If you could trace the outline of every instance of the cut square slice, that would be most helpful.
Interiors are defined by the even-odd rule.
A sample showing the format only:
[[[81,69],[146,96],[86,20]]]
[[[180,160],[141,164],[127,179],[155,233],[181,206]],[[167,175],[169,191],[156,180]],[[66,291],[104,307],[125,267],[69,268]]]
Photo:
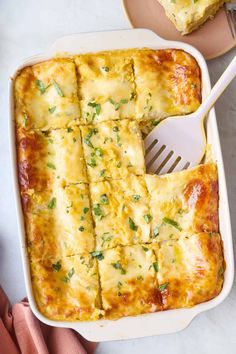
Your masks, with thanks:
[[[92,54],[75,57],[79,78],[79,88],[81,111],[82,118],[81,119],[82,124],[89,124],[103,121],[127,118],[133,118],[135,114],[135,92],[132,63],[133,64],[129,51],[114,51],[112,52],[103,52],[96,54]]]
[[[205,233],[196,234],[182,233],[179,240],[164,241],[160,243],[157,254],[159,269],[157,276],[159,286],[162,296],[162,300],[164,309],[170,309],[184,307],[189,307],[207,301],[216,296],[220,293],[223,283],[224,265],[221,238],[219,234]]]
[[[70,257],[49,258],[45,260],[37,260],[31,259],[30,264],[33,290],[37,306],[40,312],[49,319],[59,321],[87,321],[99,319],[102,313],[99,294],[99,285],[96,259],[88,254],[83,254]]]
[[[167,16],[173,23],[177,29],[183,35],[187,34],[193,31],[203,24],[207,19],[212,18],[223,4],[230,0],[203,0],[199,3],[195,0],[194,1],[190,0],[171,0],[173,1],[165,0],[158,0],[163,7]]]
[[[131,176],[129,178],[122,180],[108,181],[90,184],[90,188],[92,207],[95,222],[96,244],[97,250],[115,247],[120,244],[125,245],[149,242],[150,240],[150,229],[151,217],[149,209],[149,199],[144,179],[143,177]]]
[[[60,185],[67,185],[70,183],[76,183],[87,182],[87,177],[85,161],[84,162],[80,131],[78,127],[75,126],[71,128],[54,130],[50,132],[28,131],[21,129],[17,129],[18,163],[18,171],[21,190],[26,191],[30,189],[37,191],[42,191],[51,189],[56,180]]]
[[[45,130],[59,128],[64,128],[76,124],[80,115],[78,98],[77,93],[77,81],[75,65],[71,59],[53,59],[22,69],[15,80],[15,116],[17,125],[26,129],[38,129]]]
[[[83,184],[69,186],[64,188],[58,188],[53,192],[43,192],[30,194],[24,194],[22,198],[25,214],[26,231],[29,251],[34,259],[45,259],[49,257],[64,256],[69,256],[85,252],[94,252],[95,244],[93,225],[89,200],[88,185]]]
[[[191,55],[181,50],[168,49],[164,50],[138,50],[134,56],[134,67],[137,96],[136,101],[136,112],[135,117],[140,120],[158,119],[162,119],[168,116],[187,114],[196,110],[200,104],[201,100],[201,78],[200,69],[195,59]]]
[[[91,182],[101,181],[105,179],[117,179],[126,177],[132,173],[136,175],[143,175],[145,172],[145,166],[142,137],[137,122],[126,120],[120,121],[112,121],[100,123],[95,126],[87,126],[81,127],[83,141],[84,153],[87,166],[88,176]]]
[[[154,312],[162,309],[161,306],[160,293],[158,289],[158,285],[156,279],[156,273],[158,265],[151,245],[135,245],[137,246],[118,247],[104,251],[98,262],[102,292],[102,302],[105,313],[105,317],[111,319],[116,319],[125,316],[138,315],[138,314]]]
[[[152,237],[158,241],[163,240],[174,239],[180,237],[181,231],[200,232],[218,232],[219,228],[218,223],[218,187],[217,168],[214,163],[207,163],[196,167],[192,169],[182,171],[161,176],[146,175],[145,178],[151,199],[150,204],[150,209],[152,217]]]

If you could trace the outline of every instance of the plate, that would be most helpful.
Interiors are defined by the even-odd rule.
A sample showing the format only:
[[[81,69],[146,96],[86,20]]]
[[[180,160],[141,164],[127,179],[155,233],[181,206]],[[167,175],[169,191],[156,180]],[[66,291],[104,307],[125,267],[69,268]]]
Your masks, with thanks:
[[[188,35],[182,36],[176,29],[171,21],[167,17],[163,8],[157,0],[122,0],[125,11],[129,21],[133,28],[148,28],[155,32],[161,37],[165,39],[185,42],[197,48],[207,60],[215,58],[225,53],[236,46],[236,37],[234,40],[231,34],[224,9],[219,10],[214,19],[208,21],[195,31]]]

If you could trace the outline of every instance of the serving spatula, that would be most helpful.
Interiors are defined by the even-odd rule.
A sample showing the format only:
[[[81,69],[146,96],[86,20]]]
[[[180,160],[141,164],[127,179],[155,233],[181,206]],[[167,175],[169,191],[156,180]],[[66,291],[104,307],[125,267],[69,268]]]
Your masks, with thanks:
[[[179,171],[197,165],[203,157],[206,149],[206,139],[204,125],[204,120],[207,114],[219,97],[236,75],[236,55],[204,101],[195,112],[185,116],[177,116],[169,117],[159,123],[148,135],[144,140],[145,152],[146,150],[145,159],[147,172],[151,173],[162,174]]]

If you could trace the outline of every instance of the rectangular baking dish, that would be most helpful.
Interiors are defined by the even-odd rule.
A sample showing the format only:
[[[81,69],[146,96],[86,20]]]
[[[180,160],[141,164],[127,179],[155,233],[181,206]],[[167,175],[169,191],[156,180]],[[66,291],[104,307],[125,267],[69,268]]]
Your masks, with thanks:
[[[212,146],[213,155],[217,162],[218,167],[219,187],[219,208],[220,230],[224,245],[224,255],[226,263],[226,268],[224,284],[221,293],[215,298],[209,301],[195,306],[191,308],[172,310],[161,312],[140,315],[136,317],[126,317],[115,321],[107,320],[102,320],[87,322],[73,322],[53,321],[46,318],[38,311],[32,290],[25,237],[24,222],[21,205],[17,174],[17,165],[15,139],[14,112],[14,79],[18,71],[24,67],[30,65],[49,59],[58,54],[74,54],[107,50],[148,47],[155,49],[174,48],[178,48],[184,50],[192,55],[197,61],[201,69],[202,77],[202,95],[203,100],[209,92],[211,87],[206,63],[200,52],[191,46],[181,42],[167,41],[159,37],[150,30],[142,29],[127,30],[106,32],[88,33],[69,36],[58,39],[46,53],[41,55],[37,55],[27,59],[17,67],[10,80],[9,95],[10,112],[9,125],[11,160],[18,226],[21,248],[21,253],[27,294],[31,308],[35,315],[43,322],[49,325],[71,328],[75,330],[89,340],[96,341],[102,341],[128,339],[169,333],[181,330],[188,326],[194,317],[198,314],[214,307],[221,303],[228,295],[233,284],[234,270],[232,239],[229,209],[223,162],[214,108],[210,111],[206,126],[207,137],[208,141]]]

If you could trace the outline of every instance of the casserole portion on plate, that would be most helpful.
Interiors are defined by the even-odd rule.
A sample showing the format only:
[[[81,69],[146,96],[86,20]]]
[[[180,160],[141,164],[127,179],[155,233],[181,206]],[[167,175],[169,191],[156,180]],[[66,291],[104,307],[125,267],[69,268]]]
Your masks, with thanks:
[[[197,166],[193,169],[163,176],[146,175],[141,128],[148,129],[169,115],[187,114],[197,109],[201,102],[201,74],[197,63],[193,57],[184,51],[173,49],[160,50],[136,49],[81,55],[64,59],[54,59],[21,69],[15,81],[15,112],[19,183],[25,224],[26,240],[34,295],[39,311],[47,318],[58,321],[88,321],[102,318],[113,319],[176,308],[187,307],[206,301],[214,297],[221,291],[224,273],[224,261],[218,222],[218,181],[216,165],[213,161]]]

